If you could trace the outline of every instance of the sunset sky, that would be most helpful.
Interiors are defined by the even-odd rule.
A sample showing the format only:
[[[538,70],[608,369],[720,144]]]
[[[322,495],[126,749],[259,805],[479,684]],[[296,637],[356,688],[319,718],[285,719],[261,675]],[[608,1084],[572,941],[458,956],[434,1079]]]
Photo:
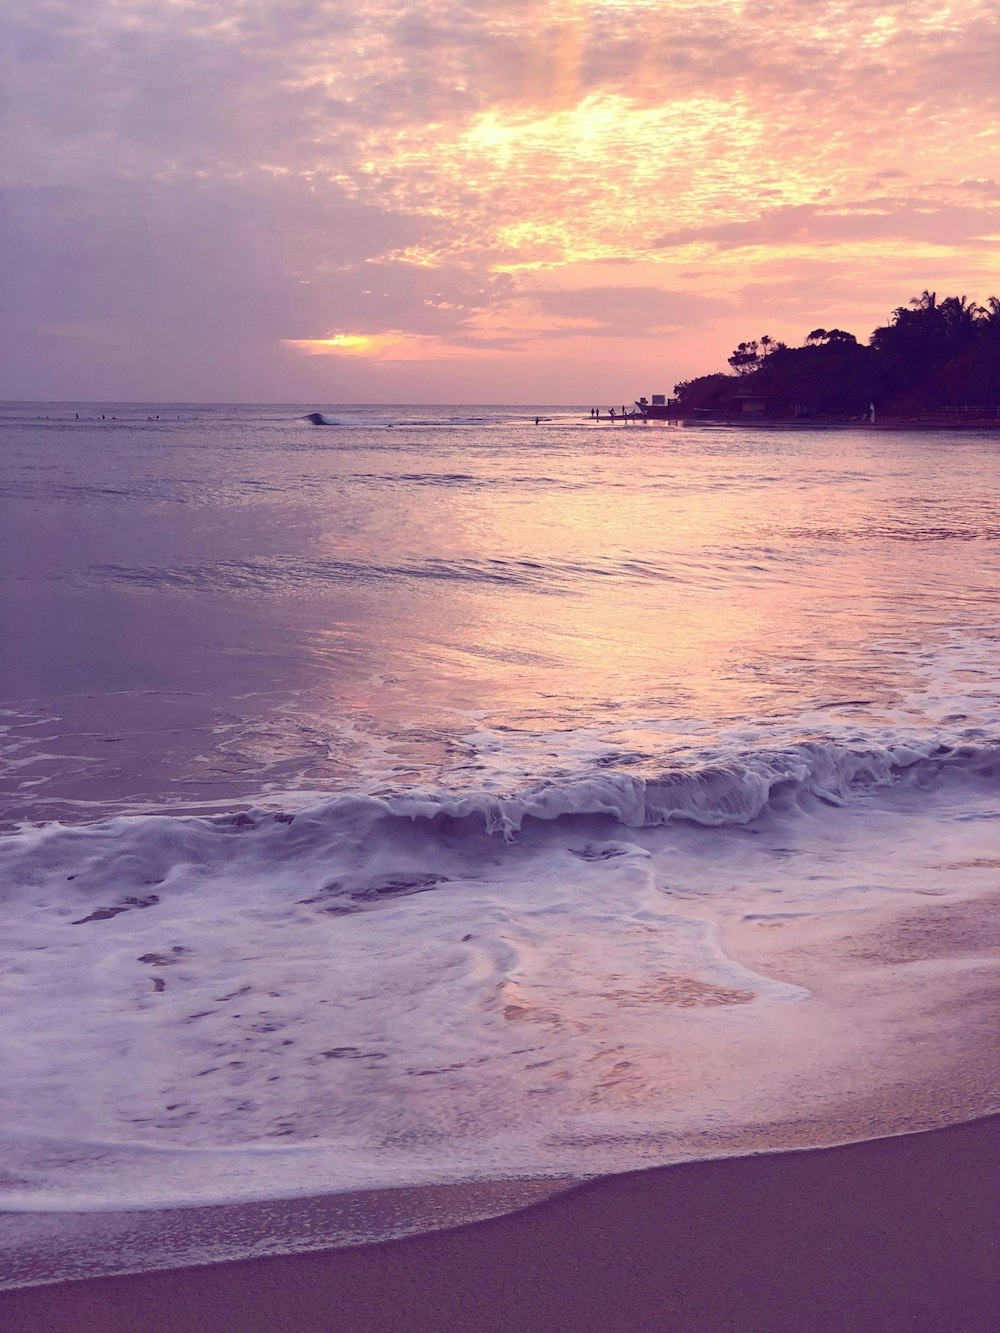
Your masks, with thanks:
[[[995,0],[706,0],[111,0],[7,0],[0,20],[3,102],[0,396],[7,398],[334,402],[617,402],[671,389],[679,379],[722,368],[736,342],[766,333],[797,345],[817,324],[867,334],[922,288],[983,299],[1000,291],[1000,21]]]

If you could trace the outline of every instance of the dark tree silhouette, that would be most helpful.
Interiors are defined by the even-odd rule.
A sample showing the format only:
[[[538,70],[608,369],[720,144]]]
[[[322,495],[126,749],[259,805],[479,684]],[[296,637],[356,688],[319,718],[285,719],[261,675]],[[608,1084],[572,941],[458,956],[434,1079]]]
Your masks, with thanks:
[[[922,414],[966,408],[1000,418],[1000,298],[991,295],[983,306],[963,295],[938,299],[937,292],[927,290],[894,310],[887,324],[874,329],[866,346],[845,329],[816,327],[799,347],[790,347],[768,335],[739,344],[727,360],[734,373],[700,377],[675,386],[681,411],[738,412],[746,402],[766,403],[769,414],[782,416],[866,416],[870,402],[878,403],[881,415]]]
[[[754,340],[750,342],[741,342],[734,351],[727,359],[738,375],[749,375],[758,369],[760,360],[758,341]]]

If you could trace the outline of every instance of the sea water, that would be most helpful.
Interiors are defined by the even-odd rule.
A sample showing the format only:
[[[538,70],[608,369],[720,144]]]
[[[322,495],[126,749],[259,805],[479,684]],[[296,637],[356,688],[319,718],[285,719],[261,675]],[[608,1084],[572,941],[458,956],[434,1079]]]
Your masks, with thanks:
[[[272,406],[16,405],[0,409],[0,1069],[0,1203],[11,1281],[37,1280],[42,1246],[46,1278],[259,1251],[390,1233],[430,1222],[368,1219],[250,1239],[122,1242],[122,1218],[164,1209],[481,1182],[552,1182],[700,1156],[832,1142],[941,1124],[995,1109],[996,896],[1000,875],[1000,534],[997,515],[998,438],[957,432],[822,431],[592,422],[586,409],[358,407]],[[118,1240],[87,1248],[99,1213]],[[480,1198],[447,1217],[489,1212]]]

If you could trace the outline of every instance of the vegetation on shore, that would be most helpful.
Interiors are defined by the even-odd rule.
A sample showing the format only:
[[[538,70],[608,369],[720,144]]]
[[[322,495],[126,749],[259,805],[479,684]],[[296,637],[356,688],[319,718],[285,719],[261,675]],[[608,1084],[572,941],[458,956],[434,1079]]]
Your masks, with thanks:
[[[733,373],[710,374],[677,384],[674,390],[681,414],[756,415],[770,417],[815,417],[862,418],[874,404],[880,416],[908,417],[955,413],[993,418],[1000,410],[1000,299],[992,295],[983,307],[960,295],[937,300],[936,292],[927,292],[894,310],[888,324],[873,331],[866,346],[851,333],[838,329],[815,328],[797,348],[764,336],[739,345],[728,359]]]

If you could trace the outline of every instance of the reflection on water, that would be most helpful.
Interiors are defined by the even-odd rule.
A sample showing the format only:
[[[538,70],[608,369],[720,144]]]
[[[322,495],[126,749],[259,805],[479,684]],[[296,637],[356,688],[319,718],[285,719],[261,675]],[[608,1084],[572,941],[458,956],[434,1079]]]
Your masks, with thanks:
[[[371,421],[357,408],[351,427],[314,429],[291,409],[201,409],[153,426],[139,407],[113,431],[14,414],[4,434],[0,553],[8,578],[0,603],[0,703],[7,712],[0,794],[8,818],[120,807],[125,801],[209,804],[278,791],[404,785],[508,787],[592,763],[662,766],[666,758],[779,733],[921,728],[963,716],[972,727],[996,704],[991,672],[1000,579],[995,505],[995,440],[971,436],[660,429],[597,431],[578,414],[555,414],[547,430],[525,430],[530,414],[483,410],[475,420],[416,408]]]

